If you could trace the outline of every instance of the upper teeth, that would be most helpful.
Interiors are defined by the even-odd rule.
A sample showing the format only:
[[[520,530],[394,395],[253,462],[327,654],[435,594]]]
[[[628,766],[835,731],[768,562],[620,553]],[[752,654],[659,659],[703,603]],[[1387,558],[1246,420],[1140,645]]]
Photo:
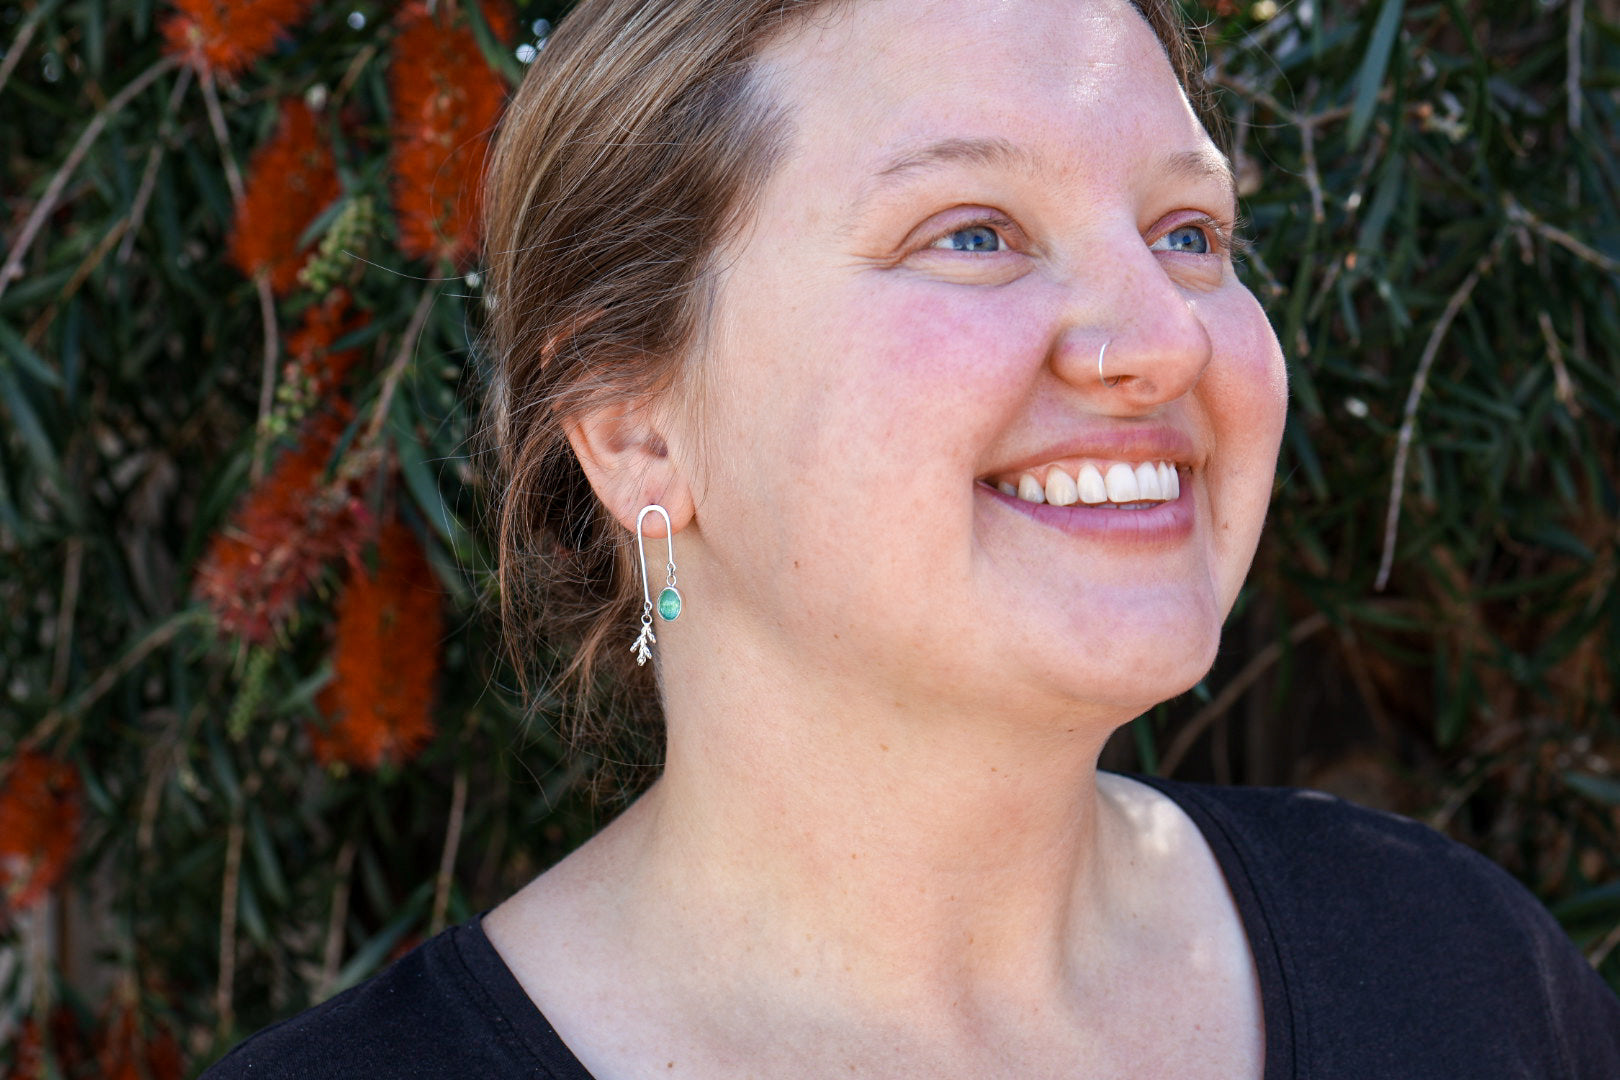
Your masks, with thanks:
[[[1109,463],[1105,472],[1095,463],[1083,463],[1073,475],[1065,466],[1047,466],[1044,482],[1036,477],[1039,470],[1021,473],[1016,484],[1005,478],[996,485],[1003,492],[1029,502],[1067,506],[1079,502],[1092,505],[1106,503],[1118,505],[1146,501],[1152,502],[1171,501],[1180,497],[1179,473],[1175,467],[1165,461],[1132,465],[1124,462]]]

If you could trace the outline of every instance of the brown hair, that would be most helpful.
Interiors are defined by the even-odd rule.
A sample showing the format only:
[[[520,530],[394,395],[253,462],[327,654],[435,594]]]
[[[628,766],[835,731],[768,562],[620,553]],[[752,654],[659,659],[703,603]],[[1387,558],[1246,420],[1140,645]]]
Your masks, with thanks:
[[[572,748],[630,768],[606,773],[632,791],[661,757],[661,727],[653,670],[630,662],[640,589],[629,537],[601,507],[566,441],[563,424],[604,400],[641,401],[673,385],[704,324],[713,254],[738,232],[792,130],[788,115],[750,82],[755,59],[767,43],[807,12],[835,0],[584,0],[545,45],[504,118],[487,177],[485,212],[491,366],[487,433],[496,461],[498,584],[507,645],[526,691],[536,668],[557,682],[564,739]],[[1131,0],[1157,34],[1194,106],[1208,116],[1196,50],[1170,0]]]

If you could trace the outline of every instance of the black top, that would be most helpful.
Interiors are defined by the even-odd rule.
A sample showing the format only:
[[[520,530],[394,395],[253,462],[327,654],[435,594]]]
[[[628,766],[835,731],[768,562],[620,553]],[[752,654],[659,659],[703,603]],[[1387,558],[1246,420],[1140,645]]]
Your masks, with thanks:
[[[1203,831],[1233,892],[1258,969],[1265,1020],[1265,1080],[1507,1080],[1617,1080],[1620,1076],[1620,1003],[1534,896],[1495,863],[1420,823],[1308,789],[1214,786],[1127,773],[1177,801]],[[291,1080],[444,1077],[592,1080],[505,966],[474,918],[426,942],[373,979],[243,1042],[209,1071],[202,1080]]]

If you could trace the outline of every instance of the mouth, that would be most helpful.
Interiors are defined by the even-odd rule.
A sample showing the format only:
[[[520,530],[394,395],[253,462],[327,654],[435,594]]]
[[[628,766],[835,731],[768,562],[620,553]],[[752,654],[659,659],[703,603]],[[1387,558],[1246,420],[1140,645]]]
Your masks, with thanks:
[[[1107,509],[1144,510],[1179,500],[1181,491],[1181,467],[1176,461],[1166,459],[1135,462],[1094,458],[1077,458],[980,478],[982,482],[1007,496],[1029,504],[1065,507],[1079,504]]]
[[[1169,459],[1136,462],[1091,458],[1073,459],[978,478],[975,488],[986,499],[1066,534],[1127,549],[1160,550],[1179,545],[1192,535],[1196,519],[1192,485],[1181,482],[1192,477],[1191,467]]]

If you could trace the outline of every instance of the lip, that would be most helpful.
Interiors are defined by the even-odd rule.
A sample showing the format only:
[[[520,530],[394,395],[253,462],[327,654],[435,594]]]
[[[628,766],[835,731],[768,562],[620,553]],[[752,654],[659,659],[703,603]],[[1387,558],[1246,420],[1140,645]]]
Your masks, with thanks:
[[[1196,473],[1201,465],[1194,442],[1186,433],[1165,424],[1149,427],[1111,428],[1091,431],[1062,442],[1049,445],[1022,459],[999,467],[979,479],[1034,469],[1066,459],[1097,458],[1131,462],[1164,461],[1189,467]],[[1151,514],[1157,511],[1124,511],[1124,513]]]
[[[1033,503],[1006,494],[980,480],[975,485],[977,492],[1042,524],[1078,538],[1105,543],[1128,550],[1163,550],[1184,543],[1193,534],[1195,518],[1192,483],[1184,481],[1178,498],[1148,509],[1136,510],[1109,509],[1078,503],[1065,507]]]

